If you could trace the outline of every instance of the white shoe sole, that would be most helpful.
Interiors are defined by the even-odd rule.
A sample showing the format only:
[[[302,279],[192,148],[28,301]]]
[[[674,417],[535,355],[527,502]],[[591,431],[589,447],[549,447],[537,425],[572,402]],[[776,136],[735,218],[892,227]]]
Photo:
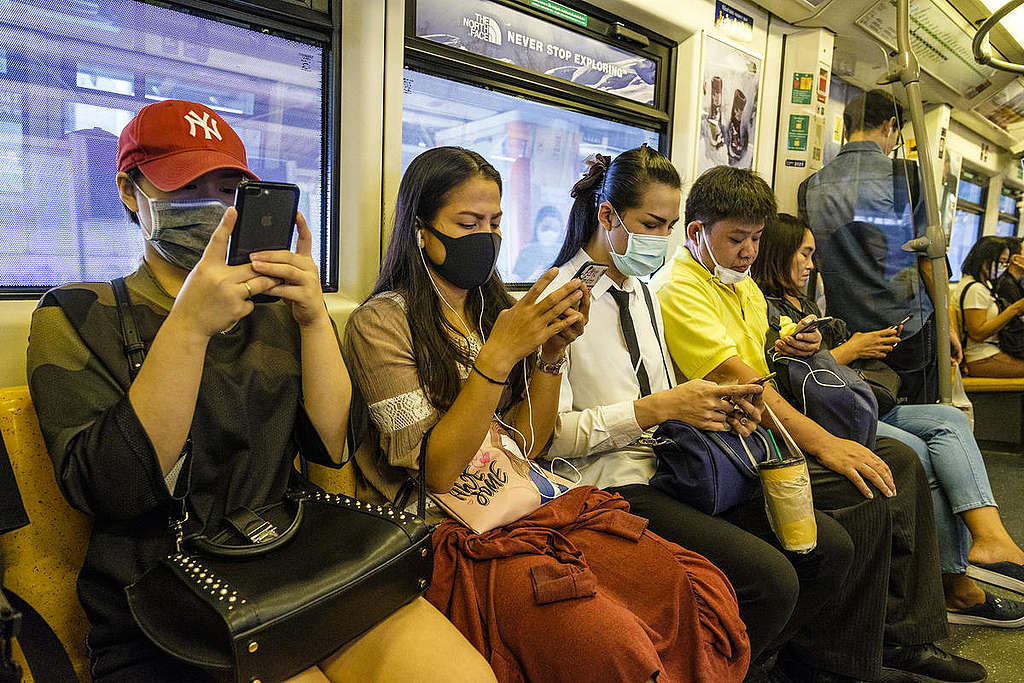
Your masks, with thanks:
[[[1024,616],[1011,621],[991,619],[978,616],[955,612],[951,612],[947,610],[947,619],[949,623],[955,624],[981,626],[985,626],[1010,629],[1019,628],[1024,626]]]
[[[1024,582],[993,571],[969,564],[966,572],[968,577],[984,583],[1001,587],[1015,592],[1024,594]]]

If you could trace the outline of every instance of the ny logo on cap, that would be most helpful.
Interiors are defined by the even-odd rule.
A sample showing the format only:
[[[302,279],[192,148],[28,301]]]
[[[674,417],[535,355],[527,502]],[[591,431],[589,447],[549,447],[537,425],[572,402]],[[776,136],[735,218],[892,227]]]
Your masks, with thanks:
[[[215,137],[220,141],[223,139],[219,132],[216,119],[211,119],[209,112],[203,112],[202,117],[196,114],[194,110],[191,110],[185,115],[184,120],[189,123],[190,128],[189,133],[192,137],[196,137],[196,129],[197,125],[202,127],[205,132],[205,139],[209,140]]]

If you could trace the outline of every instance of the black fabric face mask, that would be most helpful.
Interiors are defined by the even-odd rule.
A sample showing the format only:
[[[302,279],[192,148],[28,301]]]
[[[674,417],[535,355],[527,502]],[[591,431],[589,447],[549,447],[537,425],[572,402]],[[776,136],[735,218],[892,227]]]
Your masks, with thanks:
[[[438,274],[457,287],[468,290],[478,287],[487,281],[494,269],[501,244],[501,236],[493,232],[481,232],[473,233],[457,238],[448,237],[428,224],[426,227],[443,243],[446,252],[445,259],[440,265],[433,262],[423,248],[423,253],[433,266]]]

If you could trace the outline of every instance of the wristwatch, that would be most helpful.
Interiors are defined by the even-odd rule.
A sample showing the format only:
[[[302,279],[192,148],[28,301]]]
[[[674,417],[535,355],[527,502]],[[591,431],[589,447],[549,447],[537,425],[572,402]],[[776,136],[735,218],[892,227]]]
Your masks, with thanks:
[[[542,372],[554,375],[559,375],[563,366],[566,362],[566,357],[563,353],[561,357],[554,361],[549,363],[544,361],[538,357],[537,369]]]

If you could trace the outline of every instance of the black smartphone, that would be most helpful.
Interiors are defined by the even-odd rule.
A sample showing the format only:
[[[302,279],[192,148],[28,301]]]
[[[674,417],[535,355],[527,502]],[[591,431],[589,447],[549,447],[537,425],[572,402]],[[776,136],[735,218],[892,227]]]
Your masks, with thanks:
[[[912,312],[905,317],[903,319],[888,326],[890,328],[897,329],[908,322],[912,319],[913,315]]]
[[[830,316],[824,316],[811,321],[802,327],[798,327],[796,331],[793,333],[794,335],[806,332],[810,332],[816,330],[821,326],[834,320],[834,317]]]
[[[235,196],[235,207],[238,213],[234,228],[229,238],[226,261],[228,265],[239,265],[249,262],[251,253],[262,251],[289,249],[295,229],[300,189],[296,184],[245,180],[238,185]],[[251,298],[258,303],[276,301],[278,297],[260,294]]]

